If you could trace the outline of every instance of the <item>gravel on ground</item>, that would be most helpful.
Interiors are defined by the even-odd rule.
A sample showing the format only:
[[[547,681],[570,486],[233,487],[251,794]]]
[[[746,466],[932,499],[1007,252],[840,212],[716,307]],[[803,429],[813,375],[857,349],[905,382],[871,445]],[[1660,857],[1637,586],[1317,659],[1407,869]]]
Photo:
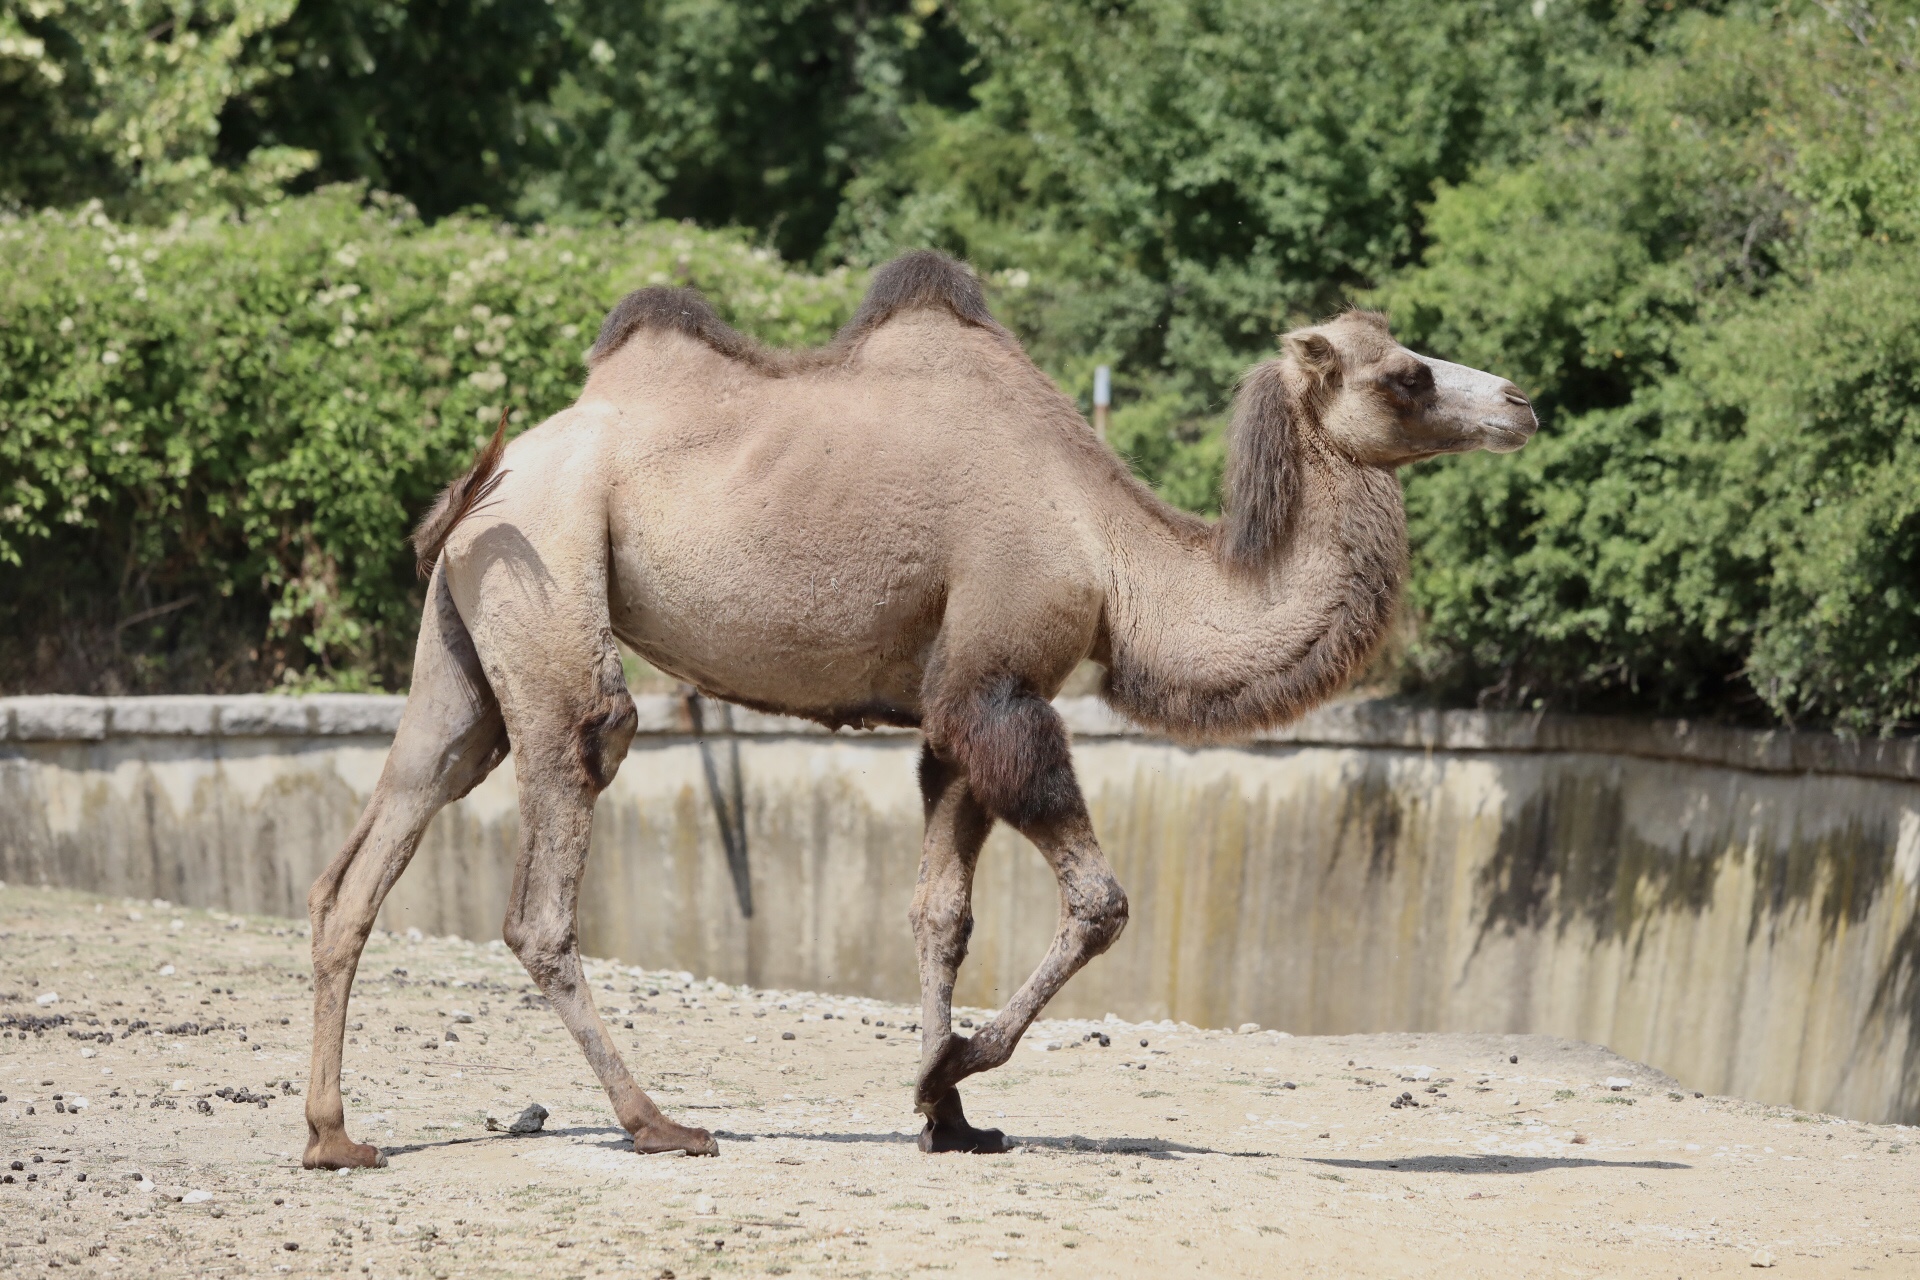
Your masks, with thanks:
[[[913,1009],[855,997],[750,989],[602,960],[589,964],[593,992],[638,1077],[670,1114],[720,1134],[719,1159],[632,1155],[581,1053],[501,944],[376,933],[359,970],[346,1063],[350,1133],[387,1150],[389,1168],[331,1174],[299,1169],[311,1010],[304,924],[17,886],[0,888],[0,1270],[9,1275],[589,1277],[1016,1275],[1521,1277],[1920,1274],[1920,1156],[1913,1127],[1859,1123],[1698,1093],[1596,1047],[1537,1035],[1403,1034],[1325,1037],[1108,1020],[1039,1023],[1006,1068],[964,1086],[969,1115],[1021,1144],[1005,1156],[920,1155],[910,1097],[918,1046]]]

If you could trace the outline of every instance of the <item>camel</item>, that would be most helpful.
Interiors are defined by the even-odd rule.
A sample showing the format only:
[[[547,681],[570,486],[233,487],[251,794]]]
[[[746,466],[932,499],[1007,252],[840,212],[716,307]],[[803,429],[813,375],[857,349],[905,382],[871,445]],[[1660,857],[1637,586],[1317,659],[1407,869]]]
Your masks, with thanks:
[[[576,915],[595,801],[619,769],[637,725],[615,640],[711,697],[840,726],[913,725],[923,732],[924,847],[910,917],[920,968],[922,1050],[914,1096],[924,1152],[1004,1150],[1003,1134],[968,1124],[958,1084],[1003,1063],[1053,994],[1122,933],[1129,902],[1097,844],[1052,696],[1085,658],[1104,666],[1104,699],[1138,723],[1191,741],[1229,739],[1297,716],[1342,688],[1377,650],[1405,573],[1405,520],[1395,467],[1444,453],[1517,450],[1537,428],[1528,399],[1509,381],[1402,348],[1380,316],[1358,311],[1284,335],[1278,354],[1249,371],[1235,396],[1221,518],[1213,523],[1170,507],[1137,479],[990,313],[975,276],[944,255],[917,251],[879,269],[857,314],[826,348],[770,351],[728,328],[694,291],[653,287],[628,295],[605,319],[577,402],[506,444],[502,427],[423,520],[414,539],[427,590],[410,692],[386,765],[361,820],[310,893],[316,1014],[304,1165],[324,1169],[384,1164],[380,1151],[349,1139],[339,1083],[349,989],[377,912],[433,816],[514,753],[523,828],[503,936],[581,1047],[637,1152],[718,1153],[711,1133],[670,1120],[635,1083],[592,1001],[577,947]],[[998,1014],[967,1038],[953,1033],[950,1000],[972,926],[970,885],[993,823],[1006,822],[1036,846],[1059,880],[1058,929],[1040,965]]]

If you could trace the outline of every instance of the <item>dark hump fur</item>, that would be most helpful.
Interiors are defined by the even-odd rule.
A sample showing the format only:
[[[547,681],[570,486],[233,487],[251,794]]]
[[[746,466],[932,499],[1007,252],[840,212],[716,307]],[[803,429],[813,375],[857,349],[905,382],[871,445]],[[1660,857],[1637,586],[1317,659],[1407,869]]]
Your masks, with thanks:
[[[855,317],[839,332],[835,343],[842,345],[858,340],[898,315],[921,309],[944,308],[962,322],[1000,334],[1006,333],[990,314],[979,280],[963,263],[934,250],[916,250],[898,257],[876,270]]]
[[[937,251],[919,250],[907,253],[876,270],[854,319],[839,331],[833,346],[814,353],[773,353],[726,324],[698,291],[685,288],[649,287],[627,294],[607,316],[586,359],[590,369],[614,353],[637,331],[644,329],[677,332],[696,339],[722,355],[771,370],[790,369],[836,358],[836,354],[896,316],[922,309],[944,309],[963,323],[979,327],[1012,342],[1011,335],[992,318],[979,281],[963,263]]]
[[[700,293],[690,288],[648,287],[629,293],[609,312],[586,359],[590,369],[619,349],[636,330],[653,329],[677,332],[698,340],[723,355],[758,364],[765,354],[757,344],[725,323]]]

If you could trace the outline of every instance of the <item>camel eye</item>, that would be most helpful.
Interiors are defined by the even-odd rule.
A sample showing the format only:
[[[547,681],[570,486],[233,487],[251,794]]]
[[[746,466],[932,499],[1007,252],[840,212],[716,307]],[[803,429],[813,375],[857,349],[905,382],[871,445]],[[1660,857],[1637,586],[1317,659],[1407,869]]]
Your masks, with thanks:
[[[1416,363],[1396,374],[1395,380],[1400,388],[1411,394],[1421,394],[1433,388],[1434,380],[1431,369],[1423,363]]]

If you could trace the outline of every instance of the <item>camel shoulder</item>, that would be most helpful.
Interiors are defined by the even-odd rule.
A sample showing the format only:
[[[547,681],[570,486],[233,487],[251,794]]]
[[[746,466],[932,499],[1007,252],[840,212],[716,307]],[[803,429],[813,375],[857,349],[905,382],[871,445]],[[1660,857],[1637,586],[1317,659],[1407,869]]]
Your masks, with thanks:
[[[676,333],[700,342],[724,356],[757,366],[767,361],[766,349],[724,322],[709,302],[698,292],[690,288],[650,287],[630,292],[607,314],[593,347],[588,351],[587,364],[591,370],[619,350],[635,333],[645,331]]]
[[[898,316],[929,311],[948,314],[961,324],[1011,338],[991,315],[979,279],[965,264],[934,250],[916,250],[896,258],[875,270],[864,298],[851,321],[839,333],[835,345],[845,347],[858,341]]]

